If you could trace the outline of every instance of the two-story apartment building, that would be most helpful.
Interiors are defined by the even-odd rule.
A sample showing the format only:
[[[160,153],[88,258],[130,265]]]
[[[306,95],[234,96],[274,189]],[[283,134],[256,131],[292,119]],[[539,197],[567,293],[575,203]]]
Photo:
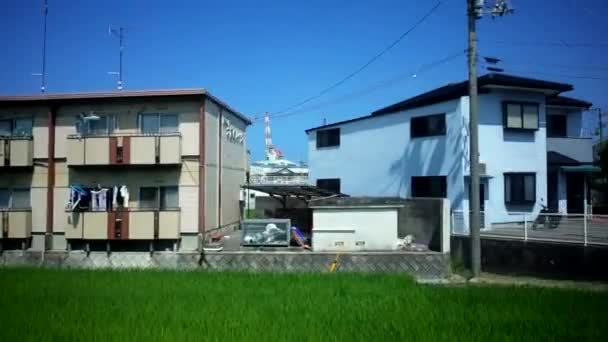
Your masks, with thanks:
[[[320,186],[356,196],[444,197],[450,199],[453,209],[468,212],[469,164],[468,118],[469,110],[468,81],[442,87],[378,110],[367,116],[314,128],[307,130],[309,158],[310,180]],[[513,212],[537,213],[553,199],[548,197],[548,146],[555,146],[556,142],[547,137],[547,113],[558,115],[557,111],[562,110],[556,95],[574,89],[571,85],[499,74],[487,74],[479,78],[479,141],[481,176],[480,194],[484,225],[513,221]],[[570,122],[567,127],[572,135],[580,125],[580,104],[574,108],[568,107]],[[558,181],[552,182],[551,186],[557,186]]]
[[[22,96],[0,96],[0,205],[2,216],[2,241],[5,246],[16,241],[37,250],[48,249],[60,250],[90,242],[120,241],[121,246],[147,241],[160,246],[172,245],[187,250],[196,249],[207,230],[237,225],[240,220],[239,189],[244,182],[247,164],[245,131],[250,120],[203,89],[179,89],[174,90],[57,94]]]

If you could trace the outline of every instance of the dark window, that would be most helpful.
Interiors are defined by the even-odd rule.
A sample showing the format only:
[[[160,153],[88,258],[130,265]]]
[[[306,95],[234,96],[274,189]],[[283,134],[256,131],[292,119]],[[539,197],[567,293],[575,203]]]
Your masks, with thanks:
[[[144,134],[173,133],[180,131],[179,130],[179,122],[177,114],[144,113],[146,114],[140,114],[139,125],[140,132]]]
[[[340,193],[340,179],[335,178],[337,179],[317,179],[317,187],[330,191],[337,193]]]
[[[547,136],[552,137],[567,137],[567,115],[547,115]]]
[[[327,147],[340,146],[340,128],[333,128],[335,129],[330,129],[317,131],[316,138],[317,148]]]
[[[437,114],[433,115],[418,117],[412,117],[411,122],[410,129],[412,138],[421,137],[434,136],[445,135],[446,131],[445,114]]]
[[[536,188],[536,177],[535,173],[504,173],[505,191],[505,204],[535,204]]]
[[[536,103],[503,102],[504,128],[515,129],[520,129],[535,130],[539,128],[539,105]]]
[[[32,136],[32,132],[33,120],[30,118],[25,118],[23,119],[10,119],[0,120],[0,136],[9,136],[24,137],[28,137]]]
[[[177,208],[179,207],[178,200],[178,187],[174,186],[166,186],[162,187],[144,187],[140,188],[139,199],[139,208],[156,209],[166,209]]]
[[[29,189],[0,189],[0,208],[7,209],[27,209],[31,208],[30,191]]]
[[[411,178],[411,189],[412,197],[432,197],[443,198],[447,197],[447,181],[445,176],[415,176]]]

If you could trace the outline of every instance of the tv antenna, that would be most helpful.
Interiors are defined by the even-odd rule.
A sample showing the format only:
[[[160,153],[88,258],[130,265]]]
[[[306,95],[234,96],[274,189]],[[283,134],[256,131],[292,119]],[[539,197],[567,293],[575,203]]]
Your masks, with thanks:
[[[46,89],[46,51],[47,31],[47,27],[48,5],[48,0],[43,0],[43,15],[44,21],[43,38],[42,61],[42,72],[31,73],[32,76],[37,76],[41,77],[41,84],[40,89],[43,94]]]
[[[117,82],[117,88],[119,91],[123,90],[123,77],[122,79],[123,71],[123,64],[124,36],[126,28],[122,26],[116,27],[112,27],[112,25],[108,25],[108,33],[110,37],[117,37],[119,40],[119,70],[115,71],[107,72],[111,75],[116,75],[118,79]]]

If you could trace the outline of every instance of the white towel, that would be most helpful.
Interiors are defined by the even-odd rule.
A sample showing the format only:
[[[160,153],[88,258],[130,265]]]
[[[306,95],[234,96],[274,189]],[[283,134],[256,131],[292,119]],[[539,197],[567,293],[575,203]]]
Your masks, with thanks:
[[[125,184],[120,187],[120,192],[124,202],[123,205],[126,208],[128,208],[129,204],[129,192]]]

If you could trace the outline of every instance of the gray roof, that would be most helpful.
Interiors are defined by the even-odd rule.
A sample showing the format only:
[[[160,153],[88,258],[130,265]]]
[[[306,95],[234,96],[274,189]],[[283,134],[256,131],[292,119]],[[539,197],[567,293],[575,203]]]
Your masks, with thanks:
[[[19,104],[53,104],[72,101],[93,100],[133,98],[177,97],[200,97],[205,96],[220,106],[233,113],[247,124],[251,124],[251,120],[243,114],[227,105],[225,102],[214,96],[205,89],[201,88],[189,88],[185,89],[168,89],[146,90],[110,91],[94,92],[72,93],[54,93],[21,95],[0,95],[0,104],[4,105]]]

